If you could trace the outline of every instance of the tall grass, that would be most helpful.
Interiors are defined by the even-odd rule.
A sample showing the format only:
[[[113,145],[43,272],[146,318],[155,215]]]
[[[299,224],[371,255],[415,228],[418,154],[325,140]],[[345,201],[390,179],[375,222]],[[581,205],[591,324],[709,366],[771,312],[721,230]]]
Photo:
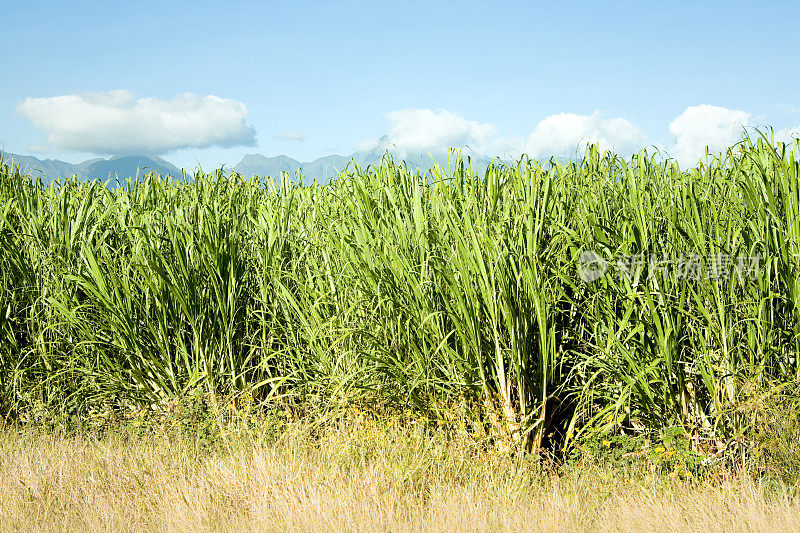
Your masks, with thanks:
[[[193,432],[174,431],[140,436],[108,434],[97,440],[30,430],[19,432],[0,429],[0,502],[0,531],[390,531],[521,531],[732,532],[797,531],[800,527],[800,504],[793,490],[747,477],[727,476],[713,481],[639,476],[621,477],[617,471],[588,463],[568,464],[560,475],[554,475],[533,461],[512,461],[478,445],[451,440],[439,432],[417,427],[393,427],[373,422],[357,427],[328,428],[322,434],[305,424],[270,426],[256,433],[231,431],[208,447],[199,446]]]
[[[762,138],[744,143],[689,172],[642,152],[628,160],[591,148],[579,163],[519,161],[514,164],[496,163],[480,174],[454,152],[448,164],[421,171],[385,157],[380,165],[361,168],[353,164],[328,185],[303,186],[288,177],[246,180],[219,172],[173,182],[153,175],[129,179],[114,189],[70,179],[48,187],[3,165],[0,176],[0,412],[11,419],[35,411],[79,415],[98,410],[150,407],[201,390],[218,397],[245,392],[264,402],[326,410],[357,401],[446,415],[448,407],[464,405],[498,438],[526,450],[558,447],[588,428],[621,426],[640,432],[678,425],[699,439],[732,440],[742,428],[741,401],[761,388],[800,379],[800,183],[800,150]],[[608,260],[639,254],[651,258],[760,256],[756,276],[685,277],[663,274],[647,263],[637,277],[608,275],[584,284],[576,270],[581,253],[590,249]]]

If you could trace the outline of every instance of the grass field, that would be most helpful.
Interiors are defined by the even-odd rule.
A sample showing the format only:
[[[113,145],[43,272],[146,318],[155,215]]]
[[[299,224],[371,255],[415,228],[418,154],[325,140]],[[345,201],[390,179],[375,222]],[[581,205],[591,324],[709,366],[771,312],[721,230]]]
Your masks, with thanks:
[[[553,474],[534,463],[513,461],[460,442],[445,440],[437,433],[362,423],[316,434],[303,424],[284,429],[279,437],[238,434],[219,439],[211,448],[200,445],[194,434],[170,433],[137,438],[110,436],[99,439],[34,432],[2,432],[0,440],[0,530],[189,531],[227,530],[234,531],[491,531],[796,531],[800,526],[800,501],[791,493],[775,485],[756,482],[746,475],[700,481],[629,475],[590,463],[575,463]]]
[[[247,180],[220,172],[175,182],[148,175],[113,188],[71,181],[47,187],[5,166],[0,171],[0,414],[9,428],[3,437],[5,492],[2,523],[83,524],[96,528],[264,525],[274,519],[277,528],[305,528],[314,522],[351,528],[444,529],[474,523],[478,529],[555,526],[624,529],[626,517],[639,517],[650,525],[755,529],[796,526],[793,493],[800,471],[800,360],[800,147],[749,140],[690,172],[642,152],[627,160],[591,148],[579,163],[499,162],[480,175],[454,153],[448,166],[419,171],[385,158],[379,166],[347,169],[329,185],[302,186],[285,175],[276,180]],[[329,429],[355,412],[400,428],[406,452],[427,462],[419,481],[381,438],[388,459],[346,445],[277,440],[192,456],[184,442],[105,441],[122,428],[168,418],[175,409],[192,411],[186,431],[225,427],[226,412],[241,412]],[[452,437],[434,451],[424,448],[429,437],[402,434],[419,425]],[[524,464],[555,465],[531,484]],[[94,505],[105,509],[96,522],[86,522]],[[651,467],[650,480],[627,471]],[[700,515],[699,506],[720,514]]]

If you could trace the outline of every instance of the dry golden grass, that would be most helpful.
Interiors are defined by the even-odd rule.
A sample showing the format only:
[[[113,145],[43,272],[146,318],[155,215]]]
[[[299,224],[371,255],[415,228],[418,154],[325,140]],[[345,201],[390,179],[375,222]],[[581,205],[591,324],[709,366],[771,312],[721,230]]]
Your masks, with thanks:
[[[530,464],[521,465],[421,431],[381,429],[368,425],[338,429],[310,439],[307,429],[288,430],[279,438],[261,438],[251,435],[225,438],[211,447],[190,436],[152,435],[132,438],[114,437],[68,437],[25,431],[1,430],[0,444],[0,530],[77,531],[128,531],[132,530],[185,531],[230,530],[431,531],[796,531],[800,530],[800,504],[781,490],[768,490],[747,478],[698,483],[616,478],[608,471],[590,466],[571,467],[565,475],[552,475]]]

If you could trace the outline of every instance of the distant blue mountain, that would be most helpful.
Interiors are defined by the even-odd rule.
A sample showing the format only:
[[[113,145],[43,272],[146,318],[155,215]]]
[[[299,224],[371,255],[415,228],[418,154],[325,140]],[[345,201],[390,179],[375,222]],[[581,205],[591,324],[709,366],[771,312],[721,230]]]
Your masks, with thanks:
[[[21,172],[28,174],[35,178],[41,177],[46,184],[59,179],[76,176],[85,180],[114,181],[118,178],[123,179],[153,172],[178,178],[182,176],[181,170],[163,159],[144,156],[124,156],[107,159],[100,158],[88,160],[78,164],[73,164],[58,160],[40,160],[36,157],[13,154],[3,154],[2,159],[4,165],[13,166],[19,165]]]
[[[155,172],[165,176],[171,176],[175,178],[182,178],[182,171],[164,159],[141,156],[124,156],[122,157],[113,157],[107,160],[95,160],[91,162],[82,163],[85,167],[83,174],[86,178],[91,180],[98,179],[102,181],[128,178]]]
[[[63,161],[50,159],[40,160],[36,157],[5,153],[1,156],[3,164],[9,166],[19,166],[22,173],[30,174],[35,178],[42,177],[45,182],[49,182],[60,178],[69,177],[78,174],[78,166]]]
[[[97,158],[74,164],[52,159],[41,160],[35,157],[15,154],[2,154],[3,165],[19,165],[22,172],[42,179],[45,184],[59,179],[76,176],[84,180],[111,181],[112,186],[116,181],[153,172],[176,178],[182,177],[183,171],[164,159],[145,156],[120,156],[107,159]],[[352,163],[362,166],[379,164],[388,147],[385,136],[373,150],[356,152],[348,156],[330,155],[303,163],[284,155],[269,157],[259,154],[248,154],[231,169],[248,179],[256,176],[279,178],[283,171],[295,177],[300,172],[305,183],[327,183]],[[447,156],[441,154],[434,156],[425,153],[407,154],[404,159],[409,167],[429,168],[436,164],[447,167]],[[472,158],[473,167],[479,172],[484,172],[490,160]],[[186,173],[192,176],[193,170]]]
[[[310,162],[303,163],[283,155],[272,157],[268,157],[258,154],[246,155],[241,162],[234,166],[233,170],[248,179],[255,176],[264,177],[279,177],[282,172],[287,172],[293,175],[301,171],[304,183],[311,183],[315,180],[325,184],[353,163],[362,167],[378,164],[384,156],[389,145],[385,135],[373,150],[356,152],[348,156],[332,155],[319,158]],[[424,169],[430,168],[436,164],[447,167],[447,156],[443,154],[434,155],[421,153],[407,154],[404,160],[410,168],[418,167]],[[479,172],[483,172],[490,163],[489,159],[479,158],[472,158],[473,167]],[[400,158],[395,157],[396,161]]]

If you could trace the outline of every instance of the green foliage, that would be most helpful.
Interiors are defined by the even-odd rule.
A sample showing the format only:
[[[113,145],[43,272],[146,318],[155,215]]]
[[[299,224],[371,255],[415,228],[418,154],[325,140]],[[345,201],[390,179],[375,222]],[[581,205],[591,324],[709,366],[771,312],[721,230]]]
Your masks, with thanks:
[[[580,464],[589,461],[626,477],[641,477],[683,480],[702,479],[717,470],[718,465],[709,459],[686,432],[684,427],[663,427],[649,435],[619,431],[609,433],[593,428],[584,432],[579,442],[570,451],[567,457],[567,464]]]
[[[74,179],[46,186],[2,165],[0,182],[0,414],[14,420],[44,414],[74,417],[152,409],[197,393],[212,398],[251,395],[256,403],[326,411],[354,404],[413,410],[447,419],[446,406],[473,406],[471,414],[497,444],[527,451],[558,450],[595,432],[641,439],[675,426],[688,442],[727,442],[753,422],[737,408],[765,383],[788,382],[800,376],[800,151],[765,139],[744,142],[713,161],[688,172],[641,152],[627,161],[592,148],[580,162],[494,164],[481,176],[454,152],[447,169],[411,170],[387,156],[380,165],[362,169],[353,164],[330,184],[305,186],[285,175],[264,181],[216,172],[174,182],[152,175],[130,179],[114,190]],[[761,256],[756,279],[660,276],[646,267],[640,279],[606,276],[587,284],[575,272],[579,256],[588,249],[608,259],[637,253],[655,256]]]

